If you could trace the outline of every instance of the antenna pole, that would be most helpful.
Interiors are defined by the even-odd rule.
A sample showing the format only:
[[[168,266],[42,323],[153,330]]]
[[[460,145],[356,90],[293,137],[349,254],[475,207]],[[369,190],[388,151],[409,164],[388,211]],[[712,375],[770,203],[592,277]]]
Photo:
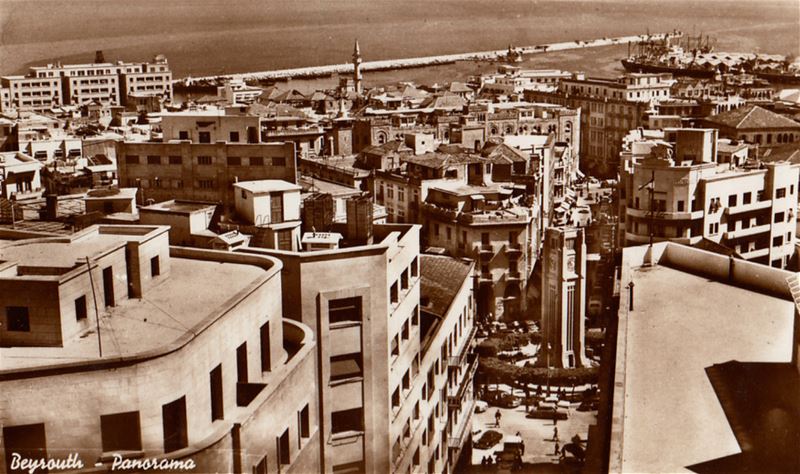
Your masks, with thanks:
[[[99,356],[102,357],[102,347],[100,327],[99,316],[99,312],[98,308],[97,301],[90,262],[88,255],[86,258],[87,268],[89,272],[90,284],[91,286],[94,305],[96,320],[96,326],[98,338],[98,342]]]

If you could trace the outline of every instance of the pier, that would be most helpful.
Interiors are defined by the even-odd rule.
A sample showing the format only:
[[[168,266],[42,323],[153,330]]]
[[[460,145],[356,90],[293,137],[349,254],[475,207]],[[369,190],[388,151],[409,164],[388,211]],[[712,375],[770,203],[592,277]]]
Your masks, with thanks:
[[[188,86],[199,83],[232,79],[250,81],[281,80],[292,78],[309,78],[324,77],[336,74],[347,74],[353,72],[353,63],[348,63],[256,72],[243,73],[198,77],[188,77],[173,81]],[[453,63],[459,61],[483,60],[488,61],[501,60],[505,58],[509,51],[505,50],[495,50],[399,59],[391,59],[365,62],[361,64],[361,71],[374,71],[404,69]],[[649,34],[597,39],[584,41],[580,40],[514,48],[515,52],[525,55],[592,47],[597,47],[681,37],[683,33],[676,31],[669,33]]]

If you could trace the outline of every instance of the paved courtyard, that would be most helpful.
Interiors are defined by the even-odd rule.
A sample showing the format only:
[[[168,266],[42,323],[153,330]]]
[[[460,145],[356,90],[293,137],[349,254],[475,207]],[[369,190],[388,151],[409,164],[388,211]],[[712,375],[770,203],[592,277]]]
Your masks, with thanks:
[[[484,432],[491,429],[499,432],[504,435],[515,435],[518,431],[525,445],[525,449],[522,459],[524,464],[537,465],[536,472],[542,472],[541,467],[546,472],[550,472],[544,465],[549,464],[554,468],[551,472],[563,472],[557,466],[559,462],[559,456],[554,454],[555,442],[553,438],[554,427],[558,428],[559,445],[562,446],[577,434],[585,441],[588,437],[588,426],[596,422],[597,411],[581,412],[575,410],[580,403],[573,403],[568,410],[569,419],[558,421],[556,425],[552,420],[530,419],[525,418],[525,406],[509,409],[499,408],[490,406],[484,413],[476,413],[473,418],[473,440],[477,441]],[[473,449],[472,464],[480,468],[481,459],[485,456],[503,450],[502,441],[488,450]],[[495,413],[499,410],[501,414],[501,419],[499,429],[495,424]]]

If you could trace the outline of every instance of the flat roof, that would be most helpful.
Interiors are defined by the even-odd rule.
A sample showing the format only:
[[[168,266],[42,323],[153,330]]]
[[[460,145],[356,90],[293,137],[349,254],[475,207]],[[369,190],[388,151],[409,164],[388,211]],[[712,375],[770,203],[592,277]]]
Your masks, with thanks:
[[[302,189],[299,185],[282,180],[267,179],[269,180],[242,181],[234,184],[234,187],[240,188],[255,193],[263,193],[298,190]]]
[[[153,232],[167,227],[149,226],[136,226],[142,232],[118,234],[113,232],[104,232],[104,227],[100,226],[95,233],[93,227],[87,232],[69,237],[58,237],[48,240],[36,242],[27,242],[23,239],[18,246],[14,244],[0,248],[0,260],[14,261],[24,266],[40,267],[73,268],[79,260],[101,254],[128,241],[141,241],[152,237]]]
[[[264,270],[252,265],[224,263],[171,257],[170,275],[155,286],[149,289],[141,299],[129,299],[112,308],[107,308],[108,316],[101,315],[101,334],[103,350],[103,359],[134,355],[166,346],[181,337],[223,305],[230,298],[264,275]],[[83,337],[71,341],[64,347],[17,347],[0,349],[0,370],[6,370],[99,359],[97,333],[93,331]]]
[[[612,441],[612,455],[620,460],[619,469],[623,472],[690,472],[689,466],[742,452],[706,371],[709,366],[732,361],[786,362],[791,356],[794,305],[791,301],[748,290],[660,264],[649,268],[633,268],[625,271],[634,285],[634,311],[628,311],[627,289],[623,291],[618,340],[617,372],[614,419],[623,414],[621,440]],[[621,415],[617,403],[621,391],[623,399]],[[641,248],[626,249],[625,268],[630,250],[638,252]],[[620,374],[621,363],[625,370]]]
[[[144,211],[183,213],[191,213],[206,210],[210,208],[215,208],[216,204],[212,203],[195,201],[169,200],[142,207],[139,208],[140,212]]]

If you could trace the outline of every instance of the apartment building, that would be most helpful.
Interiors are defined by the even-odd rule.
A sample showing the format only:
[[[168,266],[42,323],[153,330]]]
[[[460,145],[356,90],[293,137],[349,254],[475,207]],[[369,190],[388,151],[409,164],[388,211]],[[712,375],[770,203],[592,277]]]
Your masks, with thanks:
[[[283,262],[284,316],[314,328],[316,332],[320,407],[321,472],[452,472],[471,434],[472,397],[470,388],[476,362],[466,355],[474,334],[470,277],[472,265],[450,259],[429,266],[419,251],[419,226],[392,224],[374,226],[353,216],[358,205],[348,206],[348,224],[331,224],[329,232],[308,234],[304,241],[326,240],[328,248],[295,252],[252,248],[240,252],[272,255]],[[444,286],[432,283],[445,274],[450,278]]]
[[[507,65],[503,65],[498,68],[498,72],[493,74],[486,74],[479,77],[480,89],[482,93],[486,93],[498,95],[521,95],[526,89],[540,89],[544,87],[556,87],[558,82],[561,80],[572,78],[572,74],[568,72],[559,70],[528,70],[513,66]]]
[[[141,458],[193,472],[315,472],[319,463],[320,424],[316,391],[316,351],[313,331],[301,322],[282,318],[281,262],[269,257],[169,246],[167,226],[121,226],[99,225],[70,236],[4,241],[0,245],[0,305],[4,312],[0,329],[0,390],[3,394],[2,427],[4,472],[28,472],[12,467],[13,453],[34,458],[66,459],[73,452],[89,472],[109,472],[115,458],[135,462]]]
[[[630,130],[641,126],[645,120],[645,113],[657,102],[670,98],[670,88],[673,82],[670,74],[637,74],[625,74],[617,79],[587,78],[581,74],[577,74],[571,79],[560,80],[558,92],[525,91],[525,97],[527,101],[554,103],[573,108],[580,108],[581,116],[580,154],[586,170],[590,169],[596,174],[603,176],[613,176],[616,172],[619,155],[622,149],[622,139]]]
[[[667,129],[663,132],[648,132],[649,138],[636,138],[640,132],[633,132],[633,138],[622,156],[620,191],[621,240],[627,245],[637,245],[649,242],[651,234],[654,241],[666,240],[693,245],[705,239],[726,246],[744,259],[784,269],[795,251],[799,166],[786,162],[762,163],[740,165],[734,161],[721,163],[718,154],[718,131],[714,129]]]
[[[164,201],[171,199],[195,200],[223,203],[230,211],[234,204],[234,182],[275,179],[296,183],[297,176],[294,143],[262,143],[259,138],[259,118],[245,113],[228,114],[224,109],[210,109],[167,114],[162,119],[163,141],[123,142],[117,145],[117,152],[120,181],[125,186],[142,188],[142,200]]]
[[[59,63],[31,67],[27,75],[21,76],[3,76],[0,80],[0,111],[30,108],[37,112],[64,105],[78,105],[93,101],[113,105],[127,105],[132,97],[143,96],[158,97],[168,101],[172,99],[172,75],[166,58],[162,55],[157,55],[152,62],[138,63],[129,62],[77,64],[63,65]]]
[[[519,135],[555,135],[555,141],[570,144],[579,144],[581,135],[581,111],[557,105],[526,102],[509,102],[505,103],[472,104],[467,106],[458,123],[451,127],[450,142],[459,144],[470,149],[479,150],[493,137],[503,137]]]
[[[529,279],[538,256],[541,227],[538,205],[523,196],[515,196],[510,186],[487,182],[483,185],[467,184],[451,180],[440,180],[430,185],[425,201],[421,203],[421,214],[427,245],[444,249],[452,256],[472,258],[475,262],[477,314],[483,317],[504,315],[508,318],[519,317],[526,308]]]

